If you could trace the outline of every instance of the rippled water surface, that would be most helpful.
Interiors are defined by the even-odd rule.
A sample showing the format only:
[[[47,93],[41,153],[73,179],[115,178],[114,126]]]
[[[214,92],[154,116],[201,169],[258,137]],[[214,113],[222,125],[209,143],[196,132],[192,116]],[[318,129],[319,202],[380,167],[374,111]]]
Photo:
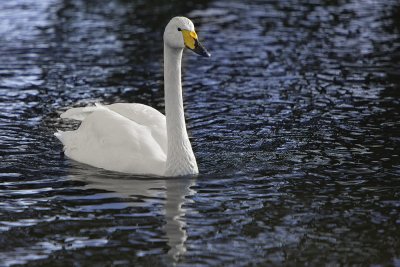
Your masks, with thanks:
[[[400,265],[400,5],[398,1],[338,0],[314,1],[171,1],[17,0],[0,2],[0,265],[53,266],[61,263],[67,266],[207,266],[324,265]],[[198,177],[165,179],[125,175],[97,169],[74,162],[63,156],[61,143],[52,135],[55,130],[77,128],[77,123],[59,120],[59,114],[70,107],[89,105],[93,103],[138,102],[153,106],[163,112],[162,33],[167,21],[175,15],[185,15],[194,20],[200,38],[213,55],[210,59],[201,58],[188,51],[184,55],[184,97],[189,132],[201,173]]]

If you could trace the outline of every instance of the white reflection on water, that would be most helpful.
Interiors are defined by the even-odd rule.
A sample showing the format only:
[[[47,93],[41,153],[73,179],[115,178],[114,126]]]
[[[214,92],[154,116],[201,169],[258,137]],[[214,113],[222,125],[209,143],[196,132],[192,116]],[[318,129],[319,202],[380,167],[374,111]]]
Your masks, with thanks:
[[[71,175],[70,179],[86,182],[85,188],[90,189],[99,189],[114,192],[113,197],[139,199],[142,201],[123,202],[120,208],[124,208],[128,205],[134,207],[150,206],[155,202],[160,202],[164,205],[163,209],[166,223],[163,228],[165,232],[169,249],[168,254],[171,261],[178,261],[180,257],[184,255],[186,251],[185,242],[187,238],[187,234],[185,229],[186,225],[184,204],[189,201],[187,197],[197,192],[190,188],[196,184],[196,177],[168,178],[139,178],[122,174],[120,178],[114,174],[114,176],[104,175]],[[104,208],[100,205],[90,206],[90,208],[84,207],[82,211],[98,210]],[[118,205],[114,207],[107,207],[110,209],[117,208],[119,203],[112,203]],[[109,197],[109,193],[105,194]]]

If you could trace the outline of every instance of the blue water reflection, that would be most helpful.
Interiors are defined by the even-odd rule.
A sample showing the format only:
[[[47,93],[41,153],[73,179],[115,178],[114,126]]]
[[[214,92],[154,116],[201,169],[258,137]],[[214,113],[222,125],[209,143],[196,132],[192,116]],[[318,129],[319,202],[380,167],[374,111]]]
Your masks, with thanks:
[[[400,43],[400,7],[398,1],[295,1],[166,1],[18,0],[0,2],[0,195],[0,265],[94,265],[177,266],[318,265],[399,265],[400,193],[400,80],[398,76]],[[95,103],[136,102],[152,106],[163,112],[162,41],[163,26],[174,15],[185,15],[194,20],[201,40],[213,55],[210,59],[202,59],[189,52],[184,54],[183,79],[185,106],[189,131],[201,174],[195,178],[166,180],[158,177],[129,176],[100,170],[73,162],[63,156],[61,144],[51,135],[57,130],[73,129],[78,124],[59,120],[59,113],[67,108]]]

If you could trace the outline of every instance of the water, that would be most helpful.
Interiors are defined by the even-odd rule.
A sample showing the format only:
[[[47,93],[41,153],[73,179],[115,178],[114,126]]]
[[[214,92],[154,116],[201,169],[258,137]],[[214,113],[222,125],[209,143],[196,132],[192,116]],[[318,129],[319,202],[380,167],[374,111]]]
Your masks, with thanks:
[[[19,0],[0,2],[0,265],[53,266],[57,264],[80,266],[177,266],[332,265],[400,265],[400,75],[400,4],[396,1],[327,0],[323,1],[222,1],[165,1]],[[71,106],[85,106],[93,103],[136,102],[148,104],[164,112],[162,74],[162,31],[168,20],[174,15],[187,15],[196,23],[200,39],[213,55],[209,60],[185,51],[183,81],[187,122],[201,174],[197,177],[168,179],[125,175],[97,169],[71,161],[63,156],[61,146],[52,132],[76,127],[77,123],[62,121],[57,116]]]

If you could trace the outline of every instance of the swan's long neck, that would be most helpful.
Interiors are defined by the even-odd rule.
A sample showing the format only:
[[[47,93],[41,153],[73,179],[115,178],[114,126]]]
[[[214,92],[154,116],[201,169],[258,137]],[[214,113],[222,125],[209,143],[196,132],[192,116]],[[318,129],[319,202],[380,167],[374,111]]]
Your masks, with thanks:
[[[184,114],[182,93],[181,78],[181,62],[183,49],[173,49],[164,44],[164,78],[165,100],[165,105],[168,143],[166,167],[165,175],[170,176],[174,176],[196,174],[198,173],[198,168],[187,133]]]

